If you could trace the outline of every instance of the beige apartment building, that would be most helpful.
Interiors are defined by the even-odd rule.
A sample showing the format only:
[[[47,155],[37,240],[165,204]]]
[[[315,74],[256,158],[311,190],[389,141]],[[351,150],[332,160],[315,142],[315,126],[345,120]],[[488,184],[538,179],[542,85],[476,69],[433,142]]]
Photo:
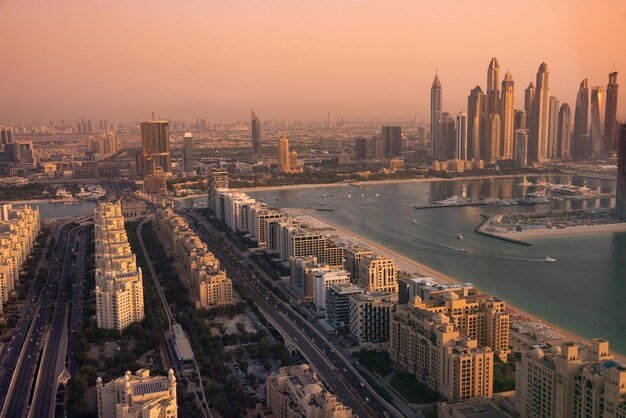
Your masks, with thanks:
[[[3,305],[8,301],[11,294],[14,291],[18,281],[19,272],[32,250],[36,239],[40,232],[40,221],[38,208],[33,208],[26,206],[14,209],[10,203],[0,203],[0,313],[3,313]]]
[[[173,370],[169,369],[168,376],[150,376],[150,371],[146,369],[140,369],[134,375],[128,370],[124,376],[105,384],[99,376],[96,381],[98,418],[177,418],[177,405],[176,380]]]
[[[359,263],[365,258],[374,255],[372,250],[358,246],[351,246],[344,249],[345,261],[345,269],[351,273],[351,282],[355,284],[359,283],[359,276],[360,272],[359,267]]]
[[[395,262],[391,258],[381,255],[371,256],[367,256],[361,259],[358,264],[358,268],[359,272],[356,284],[363,288],[369,292],[378,292],[397,293],[398,289],[397,278],[397,268]]]
[[[141,269],[137,267],[136,258],[130,247],[124,227],[124,221],[120,201],[116,203],[100,203],[96,205],[94,216],[95,232],[95,274],[96,312],[97,326],[101,328],[110,329],[121,331],[133,323],[144,319],[144,308],[142,274]]]
[[[446,315],[413,308],[408,305],[398,305],[391,318],[389,350],[392,360],[397,367],[415,375],[417,379],[432,389],[438,391],[448,402],[461,402],[471,399],[492,396],[493,367],[494,361],[493,351],[488,347],[479,347],[477,340],[469,337],[458,327],[454,325]]]
[[[234,304],[236,300],[233,291],[232,282],[220,267],[220,262],[189,226],[186,221],[169,208],[155,212],[155,224],[162,241],[176,260],[182,280],[187,286],[196,301],[196,307],[204,309]]]
[[[504,301],[481,292],[470,283],[443,285],[431,282],[423,278],[402,281],[409,284],[409,304],[415,308],[435,313],[442,313],[448,317],[464,332],[471,338],[476,339],[479,346],[484,347],[490,347],[502,361],[506,361],[509,351],[509,315],[506,310],[506,305]]]
[[[351,409],[343,404],[339,399],[324,388],[321,380],[313,370],[306,363],[296,366],[282,367],[277,375],[268,376],[266,386],[266,394],[268,410],[263,416],[277,418],[298,418],[302,417],[313,418],[356,418]]]
[[[516,370],[516,390],[515,399],[516,409],[522,418],[540,418],[544,417],[565,418],[626,418],[626,366],[615,360],[609,350],[609,342],[601,339],[593,339],[590,351],[582,350],[576,343],[565,343],[560,346],[555,346],[546,351],[537,348],[524,355]]]

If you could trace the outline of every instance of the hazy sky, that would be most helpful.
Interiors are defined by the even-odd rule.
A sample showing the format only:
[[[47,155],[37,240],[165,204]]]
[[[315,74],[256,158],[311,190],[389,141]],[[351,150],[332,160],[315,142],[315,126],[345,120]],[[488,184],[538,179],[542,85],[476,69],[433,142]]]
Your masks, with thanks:
[[[485,89],[487,67],[492,55],[498,58],[503,73],[510,68],[516,83],[516,106],[523,107],[523,90],[534,77],[543,58],[549,65],[553,95],[573,106],[578,84],[587,76],[591,85],[606,85],[608,72],[615,66],[623,85],[618,115],[626,120],[626,0],[501,0],[371,0],[0,0],[0,124],[77,118],[83,117],[121,121],[148,118],[153,109],[162,117],[191,120],[199,116],[218,122],[248,119],[250,107],[263,119],[295,119],[322,120],[330,110],[334,119],[404,121],[416,116],[421,120],[428,120],[430,86],[437,67],[443,87],[443,109],[454,113],[466,109],[469,90],[478,83]]]

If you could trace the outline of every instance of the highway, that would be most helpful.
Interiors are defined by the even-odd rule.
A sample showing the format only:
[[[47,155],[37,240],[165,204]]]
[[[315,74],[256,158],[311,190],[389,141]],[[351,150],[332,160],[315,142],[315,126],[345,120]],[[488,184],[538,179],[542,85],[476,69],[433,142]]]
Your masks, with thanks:
[[[78,240],[78,235],[88,227],[80,226],[72,229],[68,235],[64,260],[59,283],[56,301],[52,322],[48,338],[43,351],[41,364],[37,378],[29,417],[38,417],[53,416],[58,385],[58,379],[63,371],[67,348],[67,321],[69,310],[66,288],[66,284],[70,277],[72,269],[72,250]]]
[[[14,364],[14,370],[10,379],[6,399],[2,406],[2,417],[19,418],[26,416],[32,389],[32,385],[38,366],[39,355],[42,347],[49,315],[52,310],[51,304],[54,291],[57,287],[63,264],[59,261],[63,256],[66,244],[70,222],[63,225],[58,233],[53,252],[53,259],[51,263],[47,279],[39,294],[37,303],[33,296],[29,295],[31,305],[27,312],[32,313],[32,321],[29,322],[30,326],[27,331],[21,327],[18,335],[24,336],[19,357],[13,357],[18,354],[14,352],[5,360]],[[5,374],[2,378],[2,387],[5,388]]]
[[[197,231],[199,235],[219,259],[226,269],[229,277],[234,281],[243,285],[246,291],[262,312],[276,327],[279,331],[282,329],[286,338],[286,344],[295,346],[317,371],[331,390],[336,394],[343,403],[351,407],[355,413],[362,417],[371,416],[403,416],[400,412],[381,398],[353,367],[315,327],[303,318],[269,289],[262,280],[258,280],[255,276],[267,277],[266,273],[245,258],[242,262],[234,256],[234,250],[224,246],[217,245],[216,235],[220,234],[208,222],[199,216],[182,212],[188,219],[197,221],[203,228]],[[192,227],[194,222],[189,222]]]

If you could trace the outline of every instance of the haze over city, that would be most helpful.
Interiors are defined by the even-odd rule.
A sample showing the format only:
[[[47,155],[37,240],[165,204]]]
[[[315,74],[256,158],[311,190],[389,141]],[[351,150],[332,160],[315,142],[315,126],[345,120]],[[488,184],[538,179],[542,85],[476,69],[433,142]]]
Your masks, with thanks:
[[[503,71],[511,70],[519,93],[533,78],[543,59],[550,67],[552,94],[573,106],[580,79],[589,78],[589,85],[604,85],[610,70],[622,71],[626,65],[622,42],[626,37],[626,3],[618,0],[587,1],[463,2],[366,1],[264,2],[232,1],[204,2],[66,0],[51,2],[36,0],[27,2],[0,1],[0,39],[0,55],[4,57],[0,88],[7,99],[0,103],[4,123],[43,123],[52,119],[87,117],[126,121],[148,119],[152,109],[163,117],[192,120],[199,116],[218,122],[245,120],[252,106],[263,119],[323,120],[328,112],[347,120],[428,120],[430,87],[436,68],[443,86],[443,109],[454,113],[466,109],[469,90],[478,84],[484,87],[489,59],[497,56]],[[517,94],[515,107],[523,107],[523,94]],[[625,118],[626,106],[622,106],[617,117]]]

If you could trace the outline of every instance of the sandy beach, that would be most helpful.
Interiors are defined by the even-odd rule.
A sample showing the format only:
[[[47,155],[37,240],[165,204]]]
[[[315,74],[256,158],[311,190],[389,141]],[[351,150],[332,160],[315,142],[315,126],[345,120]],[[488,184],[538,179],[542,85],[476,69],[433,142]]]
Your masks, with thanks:
[[[587,226],[585,225],[553,229],[546,228],[538,229],[530,229],[522,231],[510,232],[489,232],[494,235],[523,241],[541,238],[553,238],[565,236],[581,236],[606,233],[622,232],[626,232],[626,223],[610,223],[612,224],[592,225]]]
[[[375,242],[330,222],[316,217],[313,210],[306,209],[286,209],[287,212],[294,215],[302,214],[316,219],[321,223],[331,226],[334,230],[324,232],[326,235],[344,238],[355,238],[371,247],[377,252],[387,256],[393,258],[400,270],[410,273],[419,273],[426,276],[432,277],[437,283],[459,283],[460,281],[450,276],[431,268],[408,257],[402,255]],[[554,345],[562,342],[573,341],[580,342],[589,345],[591,341],[563,328],[553,324],[531,313],[512,305],[507,302],[507,306],[511,313],[520,316],[528,317],[527,321],[545,325],[565,338],[549,341]],[[616,359],[626,363],[626,356],[614,352]],[[604,336],[598,335],[597,337],[601,338]]]

